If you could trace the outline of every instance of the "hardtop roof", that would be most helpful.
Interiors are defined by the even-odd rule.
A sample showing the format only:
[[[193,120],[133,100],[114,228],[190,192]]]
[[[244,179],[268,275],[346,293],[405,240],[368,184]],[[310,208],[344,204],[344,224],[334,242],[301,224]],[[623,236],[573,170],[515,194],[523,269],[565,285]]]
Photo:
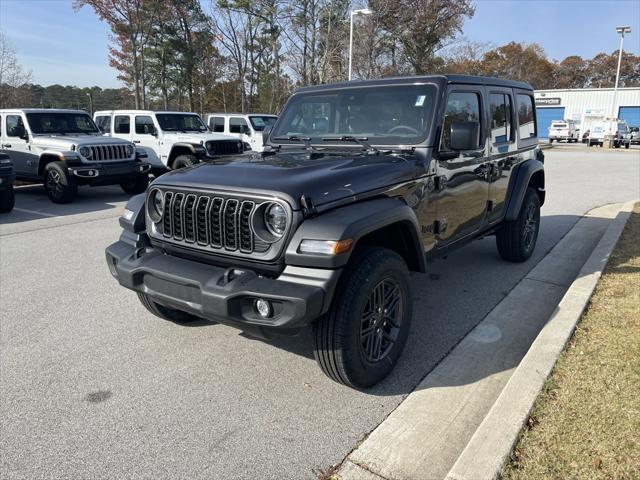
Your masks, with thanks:
[[[424,75],[393,77],[388,77],[379,79],[365,80],[356,80],[348,82],[343,82],[301,87],[295,92],[307,92],[327,90],[333,90],[343,88],[350,88],[373,85],[396,85],[420,83],[455,84],[463,84],[493,86],[515,88],[526,90],[533,92],[533,88],[528,84],[524,82],[492,77],[452,74],[445,74],[441,75]]]

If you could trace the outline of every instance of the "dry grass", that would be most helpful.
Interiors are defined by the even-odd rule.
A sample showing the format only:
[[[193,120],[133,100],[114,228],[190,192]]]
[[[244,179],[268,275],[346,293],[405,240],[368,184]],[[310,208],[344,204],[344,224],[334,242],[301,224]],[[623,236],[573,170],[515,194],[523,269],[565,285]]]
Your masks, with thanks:
[[[640,479],[640,204],[636,204],[632,215],[597,287],[589,306],[538,399],[508,463],[503,470],[504,479]]]

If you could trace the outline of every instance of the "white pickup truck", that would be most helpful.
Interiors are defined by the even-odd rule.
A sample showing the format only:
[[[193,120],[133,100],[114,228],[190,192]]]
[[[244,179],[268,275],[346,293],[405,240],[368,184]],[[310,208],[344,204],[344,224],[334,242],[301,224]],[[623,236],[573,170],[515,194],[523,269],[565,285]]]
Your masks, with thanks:
[[[578,142],[578,132],[574,122],[569,120],[553,121],[552,122],[549,128],[548,138],[550,143],[554,141],[560,141],[564,140],[568,143],[574,142]]]
[[[93,118],[104,135],[132,141],[137,147],[146,150],[147,160],[152,166],[154,174],[161,173],[169,169],[177,169],[190,166],[204,160],[209,160],[225,155],[243,154],[244,148],[242,141],[232,136],[210,132],[198,114],[187,112],[168,112],[141,110],[96,111]]]

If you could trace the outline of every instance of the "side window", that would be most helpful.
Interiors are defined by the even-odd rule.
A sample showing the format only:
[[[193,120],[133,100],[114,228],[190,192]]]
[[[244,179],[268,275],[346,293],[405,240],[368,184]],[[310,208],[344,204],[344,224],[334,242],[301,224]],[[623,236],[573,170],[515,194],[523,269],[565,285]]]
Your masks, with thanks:
[[[224,124],[225,120],[224,117],[211,117],[209,120],[209,125],[210,129],[214,132],[223,133],[224,131]]]
[[[230,133],[245,133],[249,131],[247,123],[244,118],[236,117],[231,117],[229,120],[229,129]]]
[[[130,134],[130,119],[128,115],[119,115],[114,117],[114,133],[125,134]]]
[[[9,137],[20,137],[24,135],[25,129],[23,121],[20,115],[6,115],[6,135]]]
[[[471,122],[481,122],[480,111],[480,99],[478,94],[473,92],[450,92],[448,99],[443,124],[443,131],[441,145],[441,150],[450,150],[451,125],[454,123]],[[477,147],[481,146],[478,143]]]
[[[96,124],[102,133],[110,133],[111,131],[111,117],[109,116],[97,116],[96,119]]]
[[[491,139],[492,143],[505,143],[512,140],[511,128],[512,122],[512,115],[510,95],[499,93],[492,93],[489,98],[491,118]]]
[[[523,140],[536,137],[537,135],[536,123],[533,104],[533,97],[525,94],[518,94],[517,97],[518,112],[519,134],[520,139]]]
[[[154,125],[153,120],[150,116],[135,116],[135,134],[145,134],[152,135],[156,130]]]

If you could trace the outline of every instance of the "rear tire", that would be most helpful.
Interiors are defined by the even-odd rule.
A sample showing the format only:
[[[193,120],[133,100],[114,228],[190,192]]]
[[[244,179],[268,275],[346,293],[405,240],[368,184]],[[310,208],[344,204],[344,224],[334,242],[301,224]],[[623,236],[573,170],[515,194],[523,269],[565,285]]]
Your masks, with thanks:
[[[139,300],[146,309],[157,317],[179,324],[189,323],[200,320],[200,318],[182,311],[169,308],[159,304],[154,301],[146,294],[142,293],[138,293]]]
[[[199,159],[195,155],[189,154],[184,154],[177,157],[174,162],[172,169],[174,170],[178,169],[191,167],[198,163]]]
[[[148,174],[138,174],[135,178],[127,182],[120,183],[121,188],[125,193],[134,195],[139,194],[145,192],[149,183],[149,178]]]
[[[11,212],[15,204],[15,196],[14,191],[12,183],[8,188],[0,190],[0,213],[6,213]]]
[[[77,184],[76,179],[68,174],[68,171],[56,162],[49,162],[44,169],[44,187],[48,197],[53,203],[64,204],[72,202],[77,197]]]
[[[329,312],[313,324],[315,342],[314,356],[321,370],[332,380],[351,387],[362,388],[370,387],[385,378],[392,370],[400,357],[408,336],[412,314],[412,302],[408,269],[403,259],[396,253],[388,249],[368,247],[359,252],[350,262],[343,273]]]
[[[530,258],[535,248],[540,224],[540,200],[534,188],[528,187],[518,217],[513,221],[505,221],[496,233],[496,242],[498,251],[500,255],[504,260],[512,262],[523,262]]]

